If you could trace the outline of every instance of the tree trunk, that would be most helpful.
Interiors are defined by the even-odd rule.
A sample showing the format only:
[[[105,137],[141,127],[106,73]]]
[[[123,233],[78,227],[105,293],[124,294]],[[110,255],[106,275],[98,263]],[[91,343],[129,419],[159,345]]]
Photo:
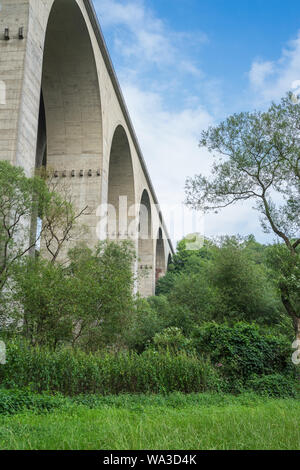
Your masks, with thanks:
[[[300,341],[300,318],[296,316],[295,316],[293,320],[295,331],[295,337],[296,337],[295,339]]]
[[[296,340],[300,340],[300,318],[297,314],[290,301],[289,296],[285,288],[281,287],[281,298],[284,306],[288,314],[292,319],[295,333],[295,338]]]

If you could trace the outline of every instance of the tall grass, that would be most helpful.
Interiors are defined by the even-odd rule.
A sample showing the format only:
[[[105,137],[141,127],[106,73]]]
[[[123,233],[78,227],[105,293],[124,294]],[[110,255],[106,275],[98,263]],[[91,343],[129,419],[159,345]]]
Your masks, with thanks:
[[[134,406],[133,401],[129,408],[124,401],[123,406],[106,405],[95,409],[79,406],[39,415],[32,413],[21,414],[10,417],[0,415],[0,449],[73,450],[119,450],[162,449],[166,450],[179,449],[185,450],[206,449],[300,449],[300,401],[290,399],[286,400],[265,399],[264,403],[260,400],[242,404],[239,398],[232,398],[216,406],[211,403],[207,407],[203,401],[200,405],[196,402],[182,406],[169,406],[163,399],[162,403],[148,401],[144,396],[142,406]]]
[[[47,391],[60,392],[66,395],[89,394],[97,393],[102,395],[128,393],[166,393],[177,391],[186,393],[207,391],[220,388],[221,384],[216,371],[208,361],[183,353],[175,355],[167,352],[161,353],[154,351],[147,351],[140,355],[136,353],[118,353],[114,354],[105,352],[94,354],[87,354],[83,352],[64,349],[56,352],[38,348],[32,348],[27,345],[17,342],[8,344],[7,357],[7,364],[0,367],[0,385],[9,388],[17,388],[28,387],[32,390],[38,392]]]

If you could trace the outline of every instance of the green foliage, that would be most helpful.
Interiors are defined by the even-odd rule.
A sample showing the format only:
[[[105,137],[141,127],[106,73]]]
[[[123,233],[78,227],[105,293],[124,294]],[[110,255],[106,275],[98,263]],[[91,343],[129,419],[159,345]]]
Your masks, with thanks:
[[[78,406],[40,414],[29,412],[14,416],[0,416],[0,448],[16,450],[89,450],[110,449],[114,450],[171,449],[189,449],[252,450],[298,449],[300,438],[299,421],[300,405],[299,400],[291,399],[280,400],[254,396],[249,394],[236,397],[217,394],[209,395],[187,395],[178,394],[169,396],[142,396],[96,397],[94,406]]]
[[[51,195],[44,180],[38,177],[30,178],[26,177],[23,169],[16,167],[5,161],[0,161],[0,294],[10,275],[14,264],[32,248],[35,246],[36,238],[31,229],[31,220],[32,214],[42,214],[51,198]]]
[[[204,240],[204,246],[197,250],[190,250],[186,247],[189,241],[188,239],[184,239],[177,243],[177,249],[172,261],[173,271],[178,272],[183,272],[181,271],[189,272],[194,264],[196,264],[202,260],[209,260],[213,257],[213,253],[215,245],[211,240],[207,239]]]
[[[254,237],[245,238],[237,237],[224,237],[213,242],[206,240],[203,248],[191,252],[185,249],[185,241],[180,242],[178,254],[174,256],[176,270],[171,270],[164,278],[159,281],[159,291],[165,294],[149,300],[151,307],[158,312],[159,316],[164,319],[165,326],[175,326],[182,329],[185,335],[189,335],[195,325],[200,325],[207,321],[215,321],[219,322],[254,321],[262,325],[275,325],[281,322],[283,309],[279,293],[274,280],[274,274],[267,262],[267,252],[268,248],[256,242]]]
[[[210,264],[208,271],[208,276],[210,281],[219,291],[222,299],[223,311],[223,319],[237,319],[249,321],[257,321],[266,324],[273,324],[279,317],[281,307],[275,287],[269,279],[269,272],[264,264],[257,264],[253,259],[246,244],[239,243],[235,238],[230,239],[225,239],[222,246],[216,251],[215,255],[214,262]]]
[[[0,387],[0,415],[5,414],[10,415],[17,414],[26,410],[30,410],[37,413],[50,412],[55,409],[63,407],[66,403],[64,397],[59,395],[52,396],[45,394],[40,395],[32,393],[28,390],[24,389],[20,390],[8,390]]]
[[[76,405],[82,405],[92,409],[103,407],[125,408],[132,411],[139,410],[144,411],[148,406],[155,407],[177,409],[195,407],[199,408],[204,407],[222,407],[228,405],[242,405],[251,407],[265,402],[264,398],[260,395],[247,391],[238,395],[226,394],[219,392],[204,392],[200,394],[194,393],[184,394],[180,392],[175,392],[168,394],[143,394],[133,395],[128,394],[103,396],[97,395],[80,395],[65,399]]]
[[[240,323],[232,327],[210,323],[195,329],[192,339],[186,339],[178,328],[169,328],[154,336],[153,346],[140,354],[133,352],[113,352],[101,351],[87,354],[80,350],[64,349],[53,351],[38,347],[30,347],[27,343],[17,341],[9,342],[7,350],[7,363],[0,368],[0,383],[2,387],[27,389],[36,392],[57,392],[71,396],[91,394],[107,395],[129,393],[170,393],[176,391],[187,393],[204,392],[208,391],[238,393],[244,390],[252,390],[258,393],[268,392],[272,396],[295,396],[300,393],[296,378],[296,372],[291,362],[290,343],[283,337],[260,333],[258,326]],[[283,384],[287,384],[285,392]]]
[[[159,350],[165,350],[173,352],[184,351],[188,351],[190,348],[190,340],[186,338],[183,334],[181,329],[176,327],[169,327],[161,332],[156,334],[153,339],[153,343],[155,347]]]
[[[158,281],[156,285],[156,294],[157,296],[162,295],[167,295],[173,288],[177,278],[178,278],[178,274],[176,272],[172,270],[168,270],[168,271],[165,276],[161,277]]]
[[[275,234],[286,247],[285,253],[273,253],[273,259],[281,262],[278,286],[280,290],[282,303],[286,312],[292,319],[296,337],[300,338],[300,314],[298,297],[299,287],[299,259],[300,207],[299,132],[300,104],[293,99],[293,94],[289,94],[278,104],[272,104],[266,112],[242,113],[231,116],[216,127],[211,127],[202,133],[200,145],[208,148],[209,152],[216,152],[210,179],[200,174],[188,179],[186,185],[187,204],[196,209],[207,211],[215,211],[244,200],[253,200],[261,216],[261,224],[265,232]]]
[[[71,261],[69,269],[71,278],[77,292],[75,304],[78,310],[76,314],[77,335],[75,335],[75,344],[88,350],[96,350],[105,346],[113,346],[118,348],[124,346],[127,330],[131,324],[135,306],[133,293],[134,279],[132,268],[135,257],[134,249],[131,243],[126,241],[119,243],[107,241],[100,242],[94,253],[86,248],[76,248],[70,252],[69,256]]]
[[[282,300],[288,310],[292,312],[300,312],[300,249],[296,248],[294,255],[290,256],[289,251],[284,244],[274,244],[276,245],[269,246],[266,252],[266,258],[268,263],[272,270],[272,274],[277,287],[282,297]],[[297,320],[295,317],[294,319],[295,323]]]
[[[139,352],[143,352],[150,343],[155,335],[163,329],[164,325],[162,318],[155,309],[152,308],[149,302],[145,299],[138,298],[135,303],[135,306],[132,311],[132,315],[127,330],[123,332],[124,340],[129,349],[138,351]]]
[[[227,384],[228,391],[236,391],[242,388],[253,375],[259,376],[276,373],[288,375],[292,377],[295,373],[291,360],[291,344],[285,337],[278,335],[270,335],[261,333],[257,325],[240,322],[233,326],[229,326],[225,324],[220,325],[213,323],[209,323],[201,327],[196,327],[193,333],[192,344],[199,354],[209,356],[214,366],[218,367],[224,378]]]
[[[43,239],[43,246],[53,262],[57,259],[65,243],[80,237],[85,229],[78,221],[79,217],[85,212],[86,208],[77,213],[72,203],[72,199],[67,189],[60,185],[59,190],[57,184],[51,184],[51,179],[44,169],[31,178],[26,177],[23,169],[4,161],[0,161],[0,295],[8,279],[12,276],[14,266],[28,253],[33,254],[39,241]],[[39,217],[42,223],[38,229],[37,220]]]
[[[79,345],[88,350],[94,350],[104,346],[110,346],[121,347],[125,341],[125,333],[132,321],[134,308],[132,263],[134,259],[134,252],[130,243],[126,242],[121,243],[103,242],[93,251],[85,247],[74,248],[69,254],[69,258],[64,265],[39,258],[26,257],[16,268],[13,276],[14,286],[12,292],[7,294],[7,298],[0,309],[0,319],[7,322],[10,330],[14,329],[21,330],[22,334],[34,345],[44,345],[54,349],[61,344]]]
[[[176,327],[182,329],[183,333],[187,336],[189,335],[194,325],[193,316],[192,312],[189,310],[188,306],[183,303],[177,304],[171,303],[169,298],[165,296],[161,295],[148,299],[148,301],[152,309],[156,312],[162,326],[161,330],[167,327]]]
[[[142,412],[151,407],[162,408],[178,410],[193,407],[217,407],[221,408],[228,405],[243,405],[249,407],[261,404],[265,402],[264,396],[268,395],[276,397],[295,397],[295,391],[290,388],[291,384],[285,377],[272,375],[265,377],[253,379],[254,387],[258,387],[258,393],[246,391],[238,395],[226,394],[221,392],[215,393],[209,392],[184,394],[180,392],[173,392],[169,394],[128,394],[110,395],[88,394],[77,395],[70,397],[56,393],[52,394],[45,392],[41,394],[35,393],[27,389],[20,390],[0,388],[0,415],[13,415],[28,412],[39,414],[48,413],[57,410],[74,411],[79,407],[85,407],[89,409],[107,409],[111,408]],[[265,386],[259,385],[265,381],[269,383],[269,392]]]
[[[61,265],[52,263],[46,260],[39,258],[28,257],[19,264],[14,273],[14,288],[11,297],[7,300],[4,311],[10,320],[9,324],[11,329],[15,326],[17,330],[21,330],[22,334],[30,341],[32,345],[44,345],[54,348],[61,342],[72,341],[73,333],[74,312],[76,308],[76,302],[78,298],[76,290],[70,278],[66,276],[65,270]]]
[[[0,368],[0,382],[2,386],[9,388],[17,388],[30,387],[32,391],[39,392],[43,391],[60,392],[66,395],[87,394],[98,393],[102,395],[128,393],[167,393],[175,391],[180,391],[185,393],[198,392],[221,389],[221,383],[217,372],[208,361],[195,356],[184,353],[172,354],[168,352],[160,352],[149,350],[141,354],[133,353],[114,353],[100,352],[92,354],[64,349],[53,352],[46,349],[37,347],[33,348],[25,344],[16,342],[8,344],[7,357],[7,363]]]
[[[191,275],[187,274],[182,274],[175,284],[173,289],[169,294],[168,299],[172,307],[177,311],[180,306],[183,311],[183,319],[185,324],[176,326],[184,328],[185,332],[190,332],[193,325],[197,324],[217,318],[223,310],[222,300],[216,287],[209,283],[207,278],[200,273]],[[188,316],[185,316],[185,308],[190,312]]]
[[[281,374],[272,374],[268,375],[258,376],[253,376],[247,383],[247,387],[256,393],[265,396],[273,397],[290,398],[295,398],[299,396],[299,385],[297,386],[295,379],[285,376]]]
[[[184,239],[177,243],[177,250],[172,259],[172,263],[169,267],[166,275],[158,280],[156,291],[156,295],[168,295],[173,289],[176,282],[181,274],[199,274],[208,261],[213,258],[213,256],[215,245],[211,240],[205,238],[205,244],[200,250],[187,250],[187,244],[188,240]]]

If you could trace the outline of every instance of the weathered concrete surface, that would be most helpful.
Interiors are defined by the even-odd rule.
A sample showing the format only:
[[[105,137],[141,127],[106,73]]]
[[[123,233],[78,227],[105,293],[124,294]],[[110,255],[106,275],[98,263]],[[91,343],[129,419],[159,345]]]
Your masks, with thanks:
[[[48,167],[57,172],[58,179],[69,185],[73,199],[80,210],[87,205],[90,213],[82,217],[82,222],[90,228],[85,239],[91,246],[98,242],[97,229],[100,219],[97,208],[101,204],[108,203],[118,207],[119,197],[127,197],[128,207],[142,202],[150,209],[148,233],[150,238],[145,237],[143,215],[139,208],[134,208],[128,213],[121,209],[121,217],[129,222],[131,228],[124,230],[120,225],[108,227],[109,236],[135,238],[139,259],[137,266],[138,272],[145,273],[139,281],[139,290],[144,296],[154,294],[155,279],[166,271],[167,261],[172,248],[164,224],[160,219],[156,196],[113,68],[90,0],[1,0],[2,8],[0,12],[0,78],[6,85],[6,104],[0,104],[0,157],[24,168],[28,175],[32,174],[36,167],[46,162]],[[9,28],[10,40],[4,40],[4,28]],[[24,39],[19,38],[19,27],[23,27]],[[140,221],[138,217],[135,225],[131,222],[140,214]],[[158,232],[161,238],[157,241]]]

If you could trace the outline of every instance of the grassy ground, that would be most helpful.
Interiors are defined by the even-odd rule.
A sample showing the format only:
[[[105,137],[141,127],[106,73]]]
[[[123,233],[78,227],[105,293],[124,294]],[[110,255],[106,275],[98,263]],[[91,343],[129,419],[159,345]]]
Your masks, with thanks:
[[[279,400],[246,396],[237,397],[217,395],[186,395],[174,394],[168,397],[156,396],[149,397],[143,396],[111,397],[95,399],[80,399],[75,403],[49,413],[36,414],[32,412],[24,412],[10,416],[0,416],[0,449],[78,450],[120,450],[161,449],[165,450],[180,449],[184,450],[211,449],[300,449],[300,402],[292,399]]]

